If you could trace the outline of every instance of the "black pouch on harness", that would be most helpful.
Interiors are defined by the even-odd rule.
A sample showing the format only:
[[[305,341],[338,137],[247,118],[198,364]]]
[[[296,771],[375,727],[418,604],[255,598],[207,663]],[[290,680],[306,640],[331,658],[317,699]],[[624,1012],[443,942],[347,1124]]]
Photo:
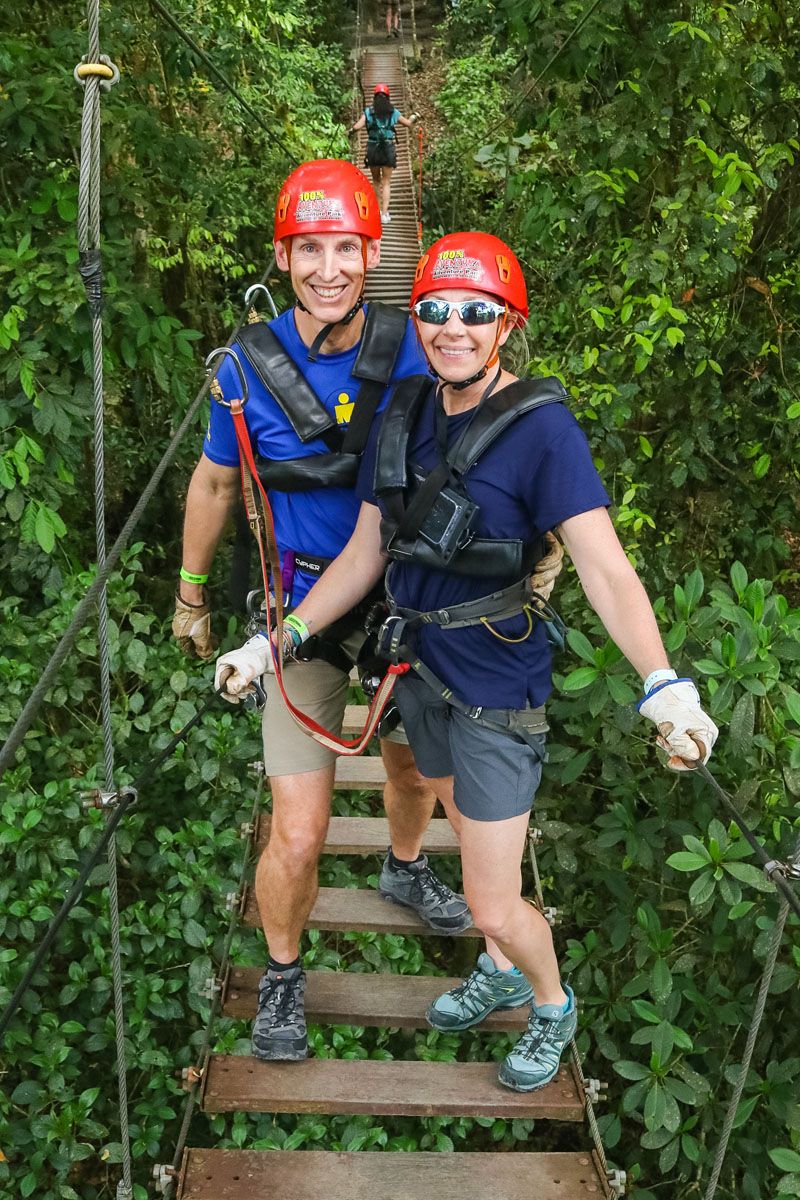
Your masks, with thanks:
[[[395,532],[387,548],[395,558],[403,558],[402,542],[412,545],[419,536],[433,549],[444,565],[448,563],[458,551],[468,545],[474,536],[473,527],[480,509],[465,493],[454,487],[450,473],[444,465],[435,468],[427,475],[418,468],[412,467],[411,474],[416,486],[412,499],[400,519]]]

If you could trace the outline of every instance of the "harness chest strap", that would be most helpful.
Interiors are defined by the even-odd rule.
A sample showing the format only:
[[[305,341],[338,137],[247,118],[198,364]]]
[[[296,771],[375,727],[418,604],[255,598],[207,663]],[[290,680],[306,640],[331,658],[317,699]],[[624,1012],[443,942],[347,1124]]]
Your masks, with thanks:
[[[269,595],[269,579],[271,574],[275,601],[275,629],[278,647],[283,645],[283,611],[284,607],[280,560],[275,533],[273,515],[266,492],[258,476],[241,400],[231,401],[230,409],[239,451],[243,495],[247,517],[258,547],[265,593]],[[293,719],[305,732],[327,748],[342,756],[358,756],[366,748],[376,731],[398,676],[410,669],[405,663],[391,664],[372,700],[361,736],[352,740],[345,740],[330,732],[294,705],[287,694],[284,684],[282,654],[277,651],[271,636],[269,610],[266,606],[267,633],[276,679],[283,702]],[[258,507],[257,494],[261,504],[261,513]]]

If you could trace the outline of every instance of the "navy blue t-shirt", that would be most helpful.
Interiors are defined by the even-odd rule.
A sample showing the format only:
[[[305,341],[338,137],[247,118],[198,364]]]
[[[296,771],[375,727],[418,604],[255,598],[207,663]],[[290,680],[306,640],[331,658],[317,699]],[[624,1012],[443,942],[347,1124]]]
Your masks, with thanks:
[[[548,531],[572,516],[611,504],[594,465],[586,438],[574,417],[562,403],[545,405],[517,418],[462,478],[468,495],[481,509],[474,527],[477,537],[527,540]],[[416,633],[416,649],[423,662],[466,704],[495,708],[521,708],[543,704],[551,691],[551,655],[543,623],[535,620],[532,634],[517,645],[503,642],[482,625],[452,630],[427,624]],[[503,579],[465,576],[397,562],[391,564],[388,583],[399,606],[427,611],[478,598],[504,586]],[[440,462],[435,435],[434,387],[430,389],[409,442],[409,461],[429,471]],[[361,500],[380,505],[373,492],[378,422],[374,423],[363,458],[356,491]],[[523,614],[492,624],[506,638],[520,638],[527,628],[527,617]],[[476,411],[472,410],[446,418],[448,447],[456,442]]]
[[[287,551],[325,558],[336,558],[352,534],[360,506],[353,489],[321,488],[303,492],[287,493],[268,488],[282,562]],[[352,375],[360,343],[345,351],[330,354],[320,353],[315,362],[308,362],[308,349],[298,334],[292,309],[270,322],[270,327],[324,405],[342,427],[349,425],[360,384]],[[322,439],[302,443],[272,395],[261,383],[238,344],[234,343],[249,386],[249,398],[243,410],[255,452],[270,459],[283,461],[330,452]],[[204,456],[220,466],[239,467],[239,457],[232,420],[228,409],[212,401],[210,421],[203,449]],[[379,411],[386,405],[393,384],[403,378],[428,370],[412,324],[410,320],[396,362],[391,383],[383,396]],[[217,377],[226,399],[241,392],[234,364],[226,357],[217,369]],[[290,602],[296,606],[313,584],[316,577],[297,569]]]

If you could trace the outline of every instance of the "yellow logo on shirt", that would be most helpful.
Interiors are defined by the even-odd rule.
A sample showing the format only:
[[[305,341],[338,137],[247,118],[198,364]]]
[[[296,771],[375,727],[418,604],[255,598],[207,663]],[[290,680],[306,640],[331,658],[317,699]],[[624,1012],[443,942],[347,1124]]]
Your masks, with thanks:
[[[347,392],[341,392],[338,397],[338,402],[335,407],[335,414],[338,425],[348,425],[351,419],[355,401],[351,401]]]

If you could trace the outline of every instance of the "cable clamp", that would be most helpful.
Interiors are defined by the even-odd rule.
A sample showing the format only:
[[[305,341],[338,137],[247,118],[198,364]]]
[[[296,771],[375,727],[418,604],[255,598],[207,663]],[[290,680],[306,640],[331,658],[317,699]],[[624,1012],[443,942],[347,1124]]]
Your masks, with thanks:
[[[218,996],[221,991],[221,984],[215,977],[209,976],[196,988],[196,994],[201,998],[212,1002]],[[193,1070],[192,1067],[187,1070]]]
[[[120,80],[120,72],[118,68],[107,55],[99,55],[99,61],[91,61],[88,55],[84,55],[74,69],[73,74],[74,79],[80,86],[85,87],[87,78],[97,77],[100,82],[100,86],[103,91],[108,91]]]
[[[253,762],[248,764],[249,769],[253,771],[257,775],[261,775],[265,774],[265,769],[263,761],[260,760]]]
[[[126,798],[129,805],[135,804],[138,797],[136,790],[129,786],[125,786],[114,791],[107,791],[96,788],[81,793],[81,806],[84,811],[95,809],[108,810],[114,810],[122,800]]]
[[[155,1182],[155,1191],[159,1194],[165,1195],[171,1188],[174,1180],[177,1176],[178,1172],[172,1165],[160,1164],[155,1164],[152,1170],[152,1176]]]
[[[778,860],[771,860],[763,866],[764,875],[771,883],[774,875],[778,874],[786,878],[794,880],[800,879],[800,863],[793,861],[785,862]]]
[[[606,1178],[613,1200],[622,1200],[626,1193],[627,1187],[627,1176],[625,1171],[615,1169],[606,1171]]]
[[[557,907],[552,906],[548,906],[541,909],[542,914],[549,925],[552,927],[560,923],[559,911]]]
[[[236,891],[230,891],[226,893],[225,902],[225,907],[227,911],[232,912],[236,910],[240,903],[240,894]]]
[[[134,1193],[125,1183],[122,1179],[118,1181],[115,1195],[117,1200],[134,1200]]]
[[[598,1104],[605,1098],[604,1095],[608,1090],[608,1083],[595,1078],[590,1078],[583,1081],[583,1088],[585,1097],[587,1101],[594,1105]]]
[[[528,839],[531,844],[536,845],[540,845],[543,841],[544,837],[542,828],[536,827],[530,827],[528,833]]]
[[[190,1091],[202,1081],[204,1074],[204,1070],[195,1066],[190,1066],[182,1069],[180,1073],[181,1088],[185,1091]]]
[[[240,838],[245,839],[254,835],[255,831],[255,826],[253,822],[244,822],[240,824],[239,831]]]

